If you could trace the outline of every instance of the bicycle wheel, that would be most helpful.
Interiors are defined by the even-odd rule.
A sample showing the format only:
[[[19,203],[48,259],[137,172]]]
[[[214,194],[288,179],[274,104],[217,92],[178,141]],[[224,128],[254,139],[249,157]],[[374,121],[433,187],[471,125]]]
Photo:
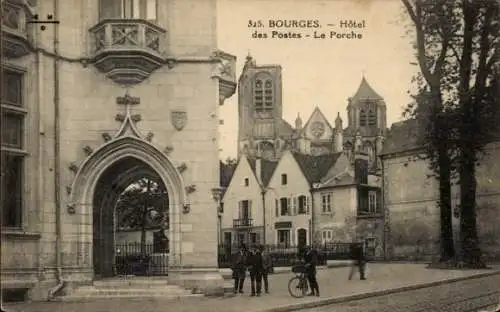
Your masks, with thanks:
[[[307,281],[304,279],[300,277],[297,276],[290,279],[288,285],[288,290],[290,295],[295,298],[300,298],[304,297],[307,293],[308,288]]]

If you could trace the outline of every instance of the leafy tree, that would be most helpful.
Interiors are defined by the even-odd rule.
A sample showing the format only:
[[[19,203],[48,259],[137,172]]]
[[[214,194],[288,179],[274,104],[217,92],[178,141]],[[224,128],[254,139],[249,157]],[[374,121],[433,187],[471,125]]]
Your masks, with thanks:
[[[141,254],[145,256],[145,234],[147,229],[154,227],[159,227],[163,229],[168,225],[168,196],[163,183],[146,178],[143,178],[132,184],[121,194],[116,206],[117,225],[119,229],[141,229]]]
[[[476,167],[486,144],[490,142],[498,124],[500,109],[498,101],[499,12],[499,1],[445,0],[402,0],[415,26],[418,59],[425,87],[420,89],[418,107],[415,111],[417,115],[427,110],[433,113],[422,115],[442,117],[430,118],[429,126],[442,129],[426,138],[435,151],[442,145],[446,146],[451,166],[459,174],[460,194],[460,233],[461,249],[460,258],[467,266],[482,267],[481,254],[478,242],[476,218]],[[444,133],[450,134],[436,144],[431,142]],[[430,68],[437,67],[440,74],[437,78],[430,72]],[[439,91],[442,106],[436,105]]]
[[[451,14],[450,10],[441,4],[447,0],[402,0],[413,23],[416,41],[414,45],[417,51],[417,56],[420,73],[413,79],[417,83],[418,91],[415,97],[416,105],[410,105],[406,111],[407,115],[418,119],[420,128],[425,129],[420,138],[420,144],[425,148],[426,158],[439,183],[440,235],[440,261],[447,261],[455,257],[452,222],[451,185],[451,177],[454,170],[453,163],[453,133],[448,116],[450,108],[443,93],[445,93],[444,82],[451,65],[447,56],[449,52],[454,30],[449,27],[440,27],[447,24],[445,19]]]

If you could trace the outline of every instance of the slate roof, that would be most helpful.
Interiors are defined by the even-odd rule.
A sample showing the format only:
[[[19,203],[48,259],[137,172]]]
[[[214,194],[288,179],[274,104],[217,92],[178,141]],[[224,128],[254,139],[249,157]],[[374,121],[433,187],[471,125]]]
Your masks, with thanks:
[[[261,159],[261,174],[262,182],[264,185],[264,187],[267,187],[269,183],[273,173],[277,166],[278,162],[276,161],[272,161],[264,159]],[[248,158],[249,163],[251,168],[253,172],[256,176],[257,178],[256,167],[256,159],[254,158]]]
[[[366,77],[363,77],[360,85],[357,91],[353,97],[352,96],[352,101],[364,100],[368,99],[373,100],[383,100],[383,98],[373,90],[373,89],[368,83],[365,78]]]
[[[302,154],[294,152],[292,154],[297,162],[307,180],[312,187],[313,182],[314,183],[320,182],[321,178],[328,173],[329,169],[334,165],[342,153],[329,154],[317,156],[307,155]]]
[[[278,132],[280,136],[291,136],[294,132],[295,130],[286,120],[282,119],[281,118],[281,122],[279,124]]]
[[[423,123],[416,119],[409,119],[401,122],[393,123],[390,129],[387,134],[383,147],[381,155],[392,154],[417,149],[423,146],[420,144],[424,131],[424,127]]]
[[[220,186],[224,188],[228,187],[232,177],[236,168],[237,164],[235,164],[229,165],[221,161],[220,162]]]

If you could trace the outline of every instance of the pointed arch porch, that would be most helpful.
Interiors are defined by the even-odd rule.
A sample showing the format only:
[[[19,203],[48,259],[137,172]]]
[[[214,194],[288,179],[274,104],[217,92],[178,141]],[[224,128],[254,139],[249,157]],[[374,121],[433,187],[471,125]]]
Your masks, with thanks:
[[[105,143],[91,154],[80,166],[73,181],[69,198],[68,205],[79,218],[79,232],[83,234],[81,238],[82,242],[79,252],[86,255],[88,264],[93,267],[93,255],[84,253],[85,245],[92,244],[94,231],[93,222],[94,198],[96,194],[96,188],[105,171],[115,164],[126,159],[133,159],[146,165],[147,169],[138,166],[136,174],[156,175],[163,182],[168,194],[169,222],[169,267],[177,267],[181,265],[181,216],[183,208],[188,202],[182,177],[174,164],[169,157],[145,140],[130,136],[124,136]],[[130,177],[135,167],[130,167],[122,173],[126,180],[132,182]]]

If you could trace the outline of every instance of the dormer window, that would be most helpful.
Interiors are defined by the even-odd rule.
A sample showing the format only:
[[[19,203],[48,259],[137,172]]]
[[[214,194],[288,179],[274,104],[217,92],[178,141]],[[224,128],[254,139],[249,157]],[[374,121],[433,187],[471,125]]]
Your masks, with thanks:
[[[366,126],[367,122],[367,117],[366,112],[362,109],[361,111],[360,109],[359,125],[362,126]]]
[[[109,19],[142,19],[150,21],[155,21],[157,17],[157,0],[100,0],[100,20]]]

